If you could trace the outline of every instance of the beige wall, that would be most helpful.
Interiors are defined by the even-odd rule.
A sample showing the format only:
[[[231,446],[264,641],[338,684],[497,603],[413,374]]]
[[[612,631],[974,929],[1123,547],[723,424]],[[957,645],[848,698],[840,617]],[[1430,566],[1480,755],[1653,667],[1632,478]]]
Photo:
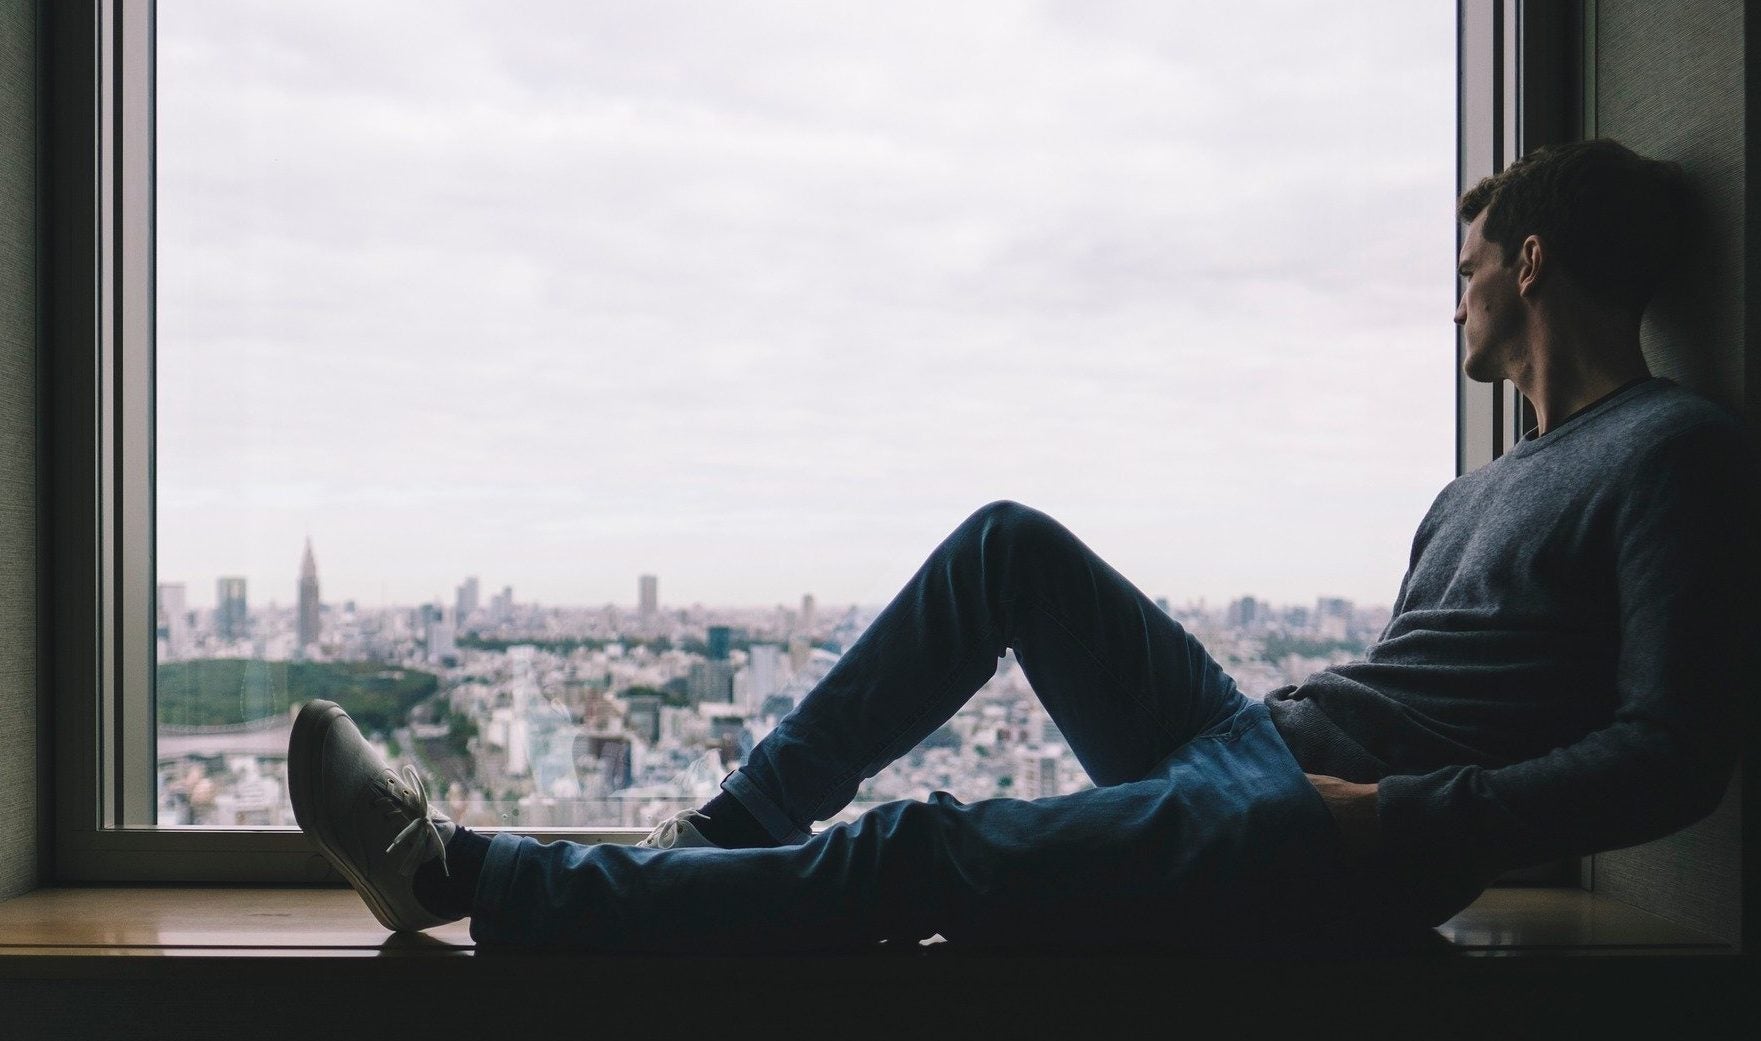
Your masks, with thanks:
[[[1619,139],[1641,153],[1680,160],[1708,206],[1703,248],[1683,269],[1648,314],[1643,341],[1653,371],[1699,389],[1740,410],[1743,406],[1747,345],[1744,308],[1745,138],[1743,7],[1741,0],[1714,0],[1661,4],[1643,0],[1600,0],[1597,23],[1598,62],[1596,108],[1599,134]]]
[[[1602,0],[1597,4],[1596,133],[1622,141],[1640,153],[1681,162],[1707,205],[1703,246],[1648,311],[1642,340],[1652,370],[1710,395],[1747,416],[1753,440],[1761,419],[1745,390],[1757,369],[1758,336],[1750,324],[1745,272],[1754,266],[1746,252],[1751,203],[1745,177],[1746,123],[1745,85],[1753,75],[1744,65],[1744,0],[1696,0],[1661,4],[1650,0]],[[1719,810],[1708,820],[1669,839],[1593,858],[1593,888],[1700,928],[1730,942],[1740,941],[1742,776],[1738,775]]]
[[[38,881],[37,832],[37,734],[35,450],[35,282],[34,5],[28,0],[0,0],[0,900],[34,887]]]

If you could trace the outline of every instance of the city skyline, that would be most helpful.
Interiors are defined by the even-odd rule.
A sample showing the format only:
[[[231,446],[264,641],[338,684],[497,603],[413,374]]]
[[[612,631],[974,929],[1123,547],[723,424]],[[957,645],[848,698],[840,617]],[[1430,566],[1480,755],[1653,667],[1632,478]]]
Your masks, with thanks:
[[[450,600],[444,595],[398,601],[375,601],[349,596],[322,597],[312,537],[306,536],[293,587],[295,591],[291,603],[296,611],[299,644],[304,647],[318,631],[316,609],[351,604],[371,609],[419,608],[435,605],[449,607],[456,622],[462,624],[479,606],[480,575],[463,575]],[[789,597],[768,601],[707,603],[703,601],[673,602],[659,598],[660,574],[643,573],[632,576],[637,594],[630,600],[550,601],[534,600],[513,602],[563,608],[592,608],[609,606],[628,610],[640,619],[652,619],[661,609],[712,608],[759,610],[788,606]],[[175,589],[176,609],[160,604],[160,612],[209,609],[222,612],[222,627],[230,625],[225,611],[237,611],[240,618],[248,615],[252,587],[258,588],[249,576],[232,573],[215,577],[216,597],[211,606],[189,598],[190,580],[160,576],[158,590]],[[1268,599],[1249,591],[1239,591],[1222,597],[1185,597],[1180,604],[1227,604],[1243,600],[1256,601],[1281,607],[1301,606],[1312,600],[1320,608],[1333,601],[1385,609],[1394,599],[1361,601],[1326,590],[1297,601]],[[809,591],[799,594],[799,615],[810,629],[819,603],[834,607],[879,608],[884,602],[827,600]],[[1150,590],[1142,591],[1166,611],[1174,602],[1170,596]],[[265,607],[279,609],[283,604],[275,596],[268,596]],[[505,585],[500,596],[512,597],[514,587]]]
[[[300,553],[298,605],[250,608],[249,579],[234,575],[216,580],[217,610],[191,609],[183,582],[159,585],[155,712],[158,729],[158,820],[162,825],[288,826],[286,756],[296,707],[316,696],[353,706],[365,734],[422,774],[454,819],[477,825],[638,827],[697,802],[822,680],[878,614],[869,607],[828,605],[806,592],[795,607],[662,606],[660,574],[637,574],[635,611],[519,603],[507,585],[483,602],[481,575],[468,576],[455,587],[455,600],[337,610],[320,602],[320,571],[312,539]],[[1091,783],[1011,654],[1006,652],[968,703],[903,759],[864,782],[844,818],[877,801],[927,797],[933,788],[979,799],[1004,794],[1027,798],[1068,793]],[[1387,622],[1386,610],[1327,595],[1301,606],[1275,605],[1245,595],[1217,608],[1175,609],[1162,597],[1155,602],[1198,636],[1249,698],[1360,654]]]

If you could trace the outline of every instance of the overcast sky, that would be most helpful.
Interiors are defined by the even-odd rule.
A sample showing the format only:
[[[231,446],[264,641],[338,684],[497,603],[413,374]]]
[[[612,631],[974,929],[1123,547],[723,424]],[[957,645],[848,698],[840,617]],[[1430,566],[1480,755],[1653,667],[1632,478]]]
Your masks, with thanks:
[[[326,601],[447,601],[464,575],[548,604],[635,603],[638,573],[658,573],[665,604],[884,601],[950,529],[982,502],[1011,497],[1051,512],[1151,596],[1308,602],[1323,594],[1389,604],[1423,510],[1453,474],[1453,3],[1169,2],[607,2],[158,2],[158,571],[209,606],[218,574],[247,575],[253,605],[293,601],[303,538],[312,537]]]

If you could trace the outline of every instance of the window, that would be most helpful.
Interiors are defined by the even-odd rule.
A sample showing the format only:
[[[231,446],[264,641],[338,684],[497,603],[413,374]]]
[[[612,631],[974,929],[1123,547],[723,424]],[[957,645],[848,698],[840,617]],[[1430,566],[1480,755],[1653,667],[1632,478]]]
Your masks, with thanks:
[[[1202,31],[1158,5],[956,14],[877,7],[868,21],[705,5],[638,14],[562,4],[541,39],[477,6],[262,7],[98,3],[96,39],[99,354],[87,375],[98,502],[64,489],[57,509],[89,518],[96,659],[64,652],[63,866],[68,877],[300,878],[312,863],[280,808],[274,725],[306,690],[383,694],[385,744],[417,755],[472,819],[625,838],[674,805],[694,803],[968,509],[999,496],[1044,506],[1197,630],[1247,691],[1261,693],[1375,635],[1422,509],[1450,474],[1452,265],[1446,22],[1407,6],[1318,13],[1298,31],[1270,7],[1237,5]],[[1007,666],[938,747],[868,786],[873,800],[944,786],[963,797],[1038,792],[1085,783]],[[1330,518],[1295,519],[1302,502],[1327,502]],[[1293,559],[1334,569],[1281,579]],[[1398,24],[1436,52],[1391,43]],[[591,542],[594,561],[556,563]]]

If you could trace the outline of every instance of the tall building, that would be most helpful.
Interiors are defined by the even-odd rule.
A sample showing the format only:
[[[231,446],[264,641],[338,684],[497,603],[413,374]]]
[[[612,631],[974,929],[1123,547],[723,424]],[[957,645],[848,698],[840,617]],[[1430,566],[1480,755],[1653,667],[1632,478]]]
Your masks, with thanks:
[[[660,740],[660,728],[662,697],[658,694],[625,694],[624,699],[626,706],[626,727],[650,746]]]
[[[1023,745],[1014,749],[1014,798],[1035,799],[1061,795],[1058,773],[1059,757],[1041,748]]]
[[[1252,596],[1244,596],[1230,603],[1226,612],[1226,623],[1233,628],[1244,629],[1252,627],[1261,616],[1260,603]]]
[[[505,586],[501,592],[491,597],[489,611],[492,620],[497,623],[505,623],[511,620],[514,604],[512,586]]]
[[[425,633],[424,638],[428,663],[449,666],[457,663],[458,657],[456,642],[456,632],[454,624],[446,619],[444,610],[439,603],[425,607],[424,612]]]
[[[816,600],[812,593],[807,593],[802,596],[800,619],[800,631],[811,636],[816,623]]]
[[[176,660],[186,657],[189,651],[189,632],[186,588],[183,583],[159,583],[157,593],[158,637],[162,644],[159,650],[160,660]]]
[[[459,630],[463,630],[478,609],[480,602],[480,583],[477,576],[469,576],[457,587],[455,601],[455,622]]]
[[[654,575],[640,575],[639,580],[639,615],[642,622],[646,624],[652,622],[658,612],[658,577]]]
[[[588,760],[597,764],[608,789],[615,791],[629,787],[633,781],[632,758],[632,745],[628,736],[590,734],[585,737],[585,752]]]
[[[780,679],[782,655],[782,648],[772,644],[754,644],[749,649],[745,691],[748,706],[756,710],[772,695],[780,689]]]
[[[731,647],[731,639],[732,635],[730,627],[724,626],[708,626],[707,631],[707,657],[713,661],[724,661],[728,659]]]
[[[693,705],[708,702],[719,703],[730,703],[733,699],[733,685],[734,671],[733,664],[725,659],[692,662],[688,677],[688,695]]]
[[[1354,607],[1352,600],[1338,597],[1317,597],[1314,627],[1317,635],[1333,639],[1344,639],[1350,631]]]
[[[298,588],[297,647],[303,649],[319,642],[321,635],[321,617],[319,584],[315,559],[310,538],[306,540],[300,568]]]
[[[248,609],[245,578],[241,576],[223,576],[217,579],[217,589],[215,619],[215,630],[220,639],[229,642],[246,638],[249,634]]]

